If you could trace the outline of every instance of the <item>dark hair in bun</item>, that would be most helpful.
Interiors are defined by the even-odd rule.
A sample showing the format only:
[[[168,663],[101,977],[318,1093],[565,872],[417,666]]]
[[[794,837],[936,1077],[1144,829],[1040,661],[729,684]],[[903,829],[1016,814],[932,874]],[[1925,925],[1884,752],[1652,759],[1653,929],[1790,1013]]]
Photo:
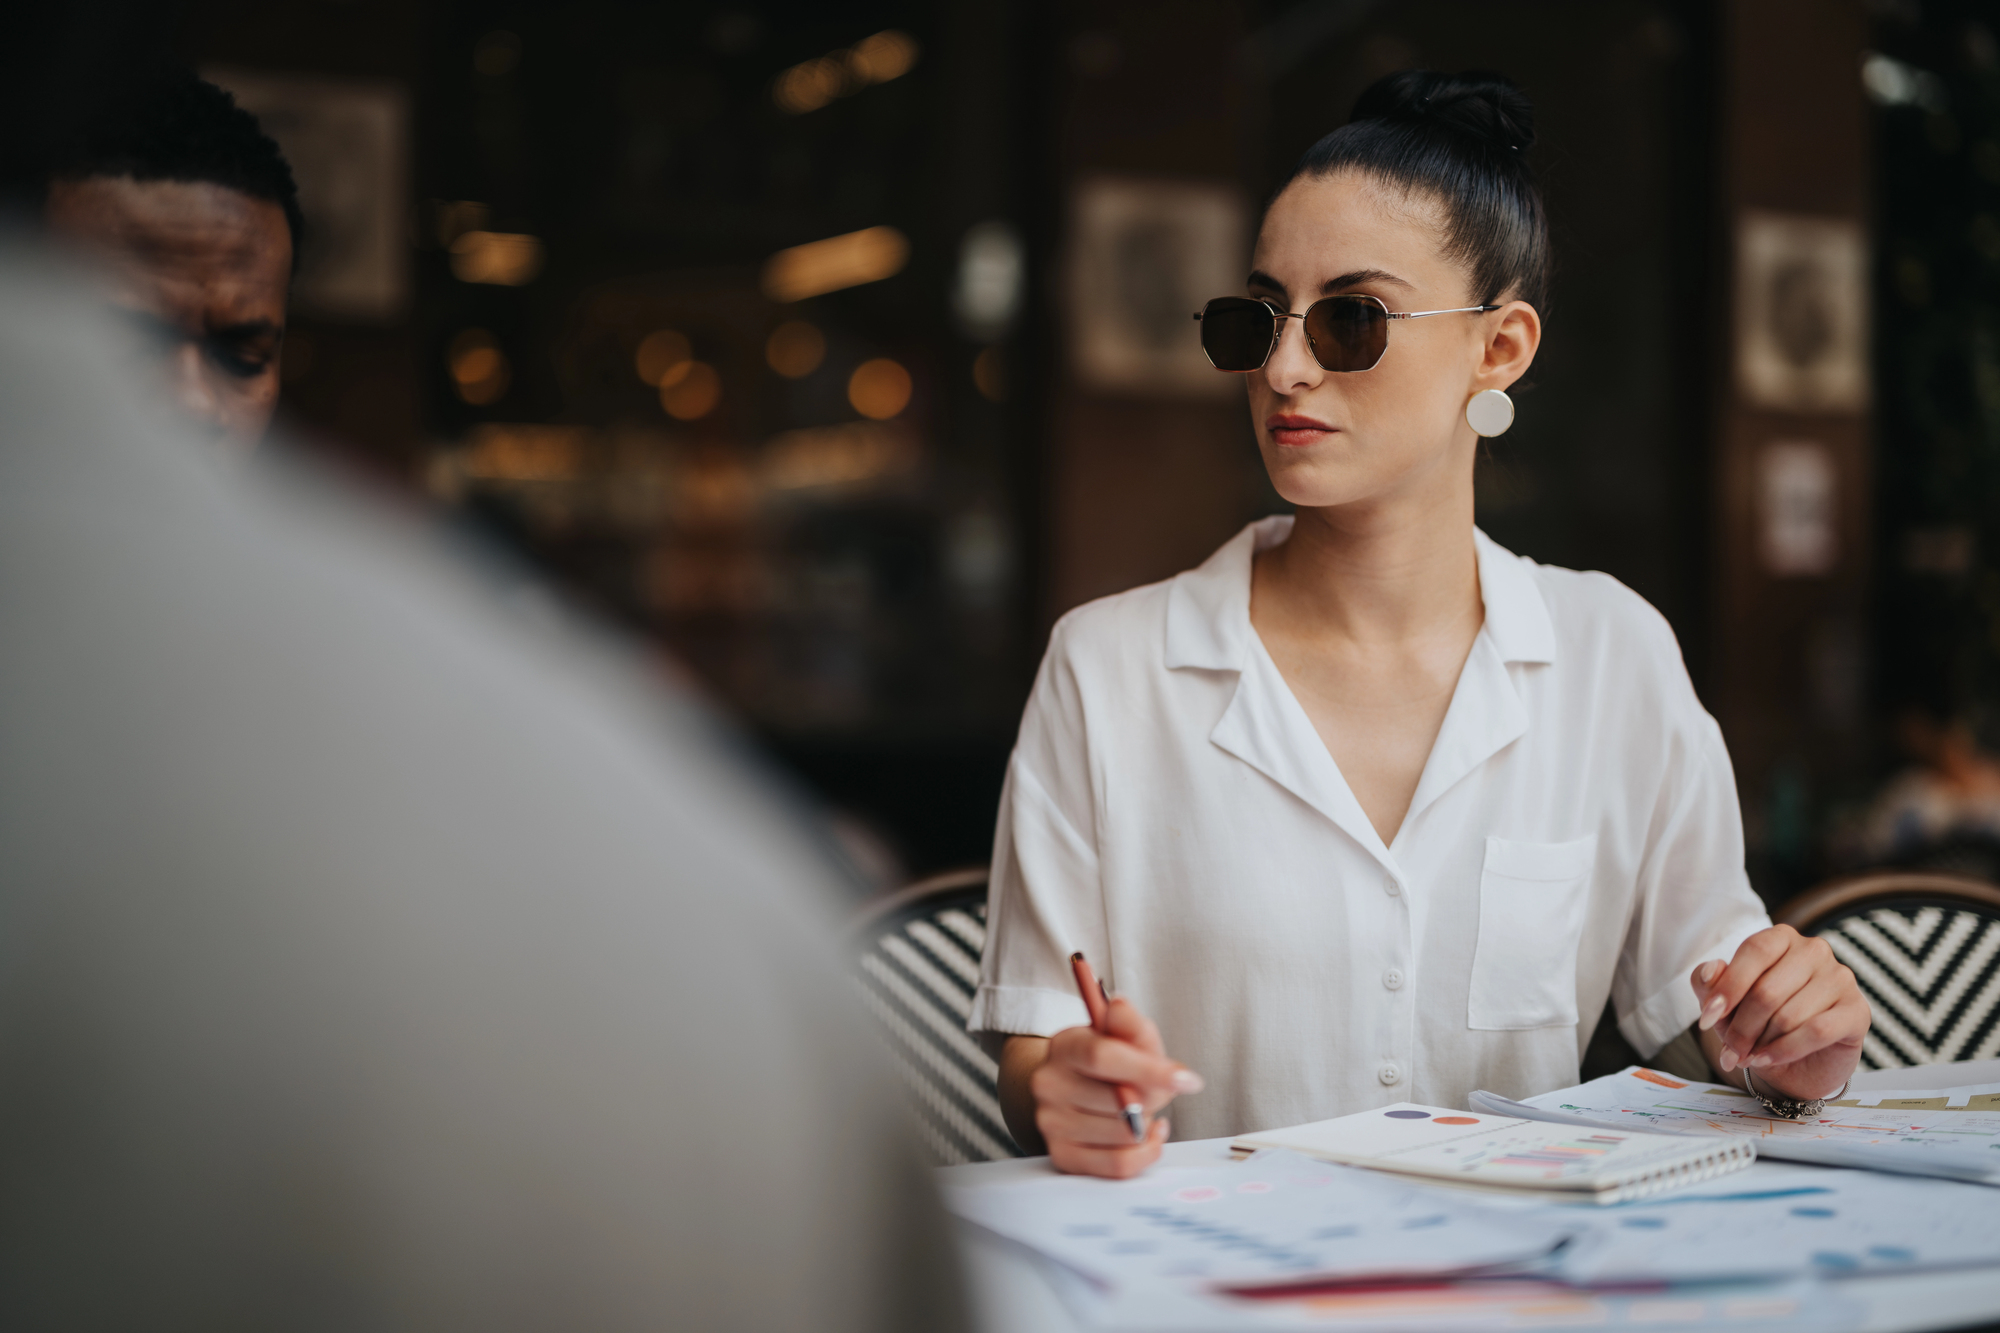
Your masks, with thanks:
[[[1545,311],[1552,259],[1542,197],[1524,155],[1534,140],[1533,107],[1518,87],[1502,75],[1477,70],[1450,75],[1412,69],[1390,75],[1369,86],[1358,98],[1349,123],[1322,138],[1308,150],[1285,183],[1353,168],[1437,198],[1446,208],[1445,252],[1470,270],[1475,301],[1490,305],[1506,295]]]

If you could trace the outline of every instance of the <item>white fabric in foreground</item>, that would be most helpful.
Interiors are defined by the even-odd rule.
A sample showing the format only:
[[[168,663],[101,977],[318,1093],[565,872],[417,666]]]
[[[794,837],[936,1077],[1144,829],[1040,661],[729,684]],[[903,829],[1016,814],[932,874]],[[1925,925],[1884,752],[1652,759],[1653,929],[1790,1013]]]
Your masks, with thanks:
[[[850,987],[831,957],[838,888],[808,839],[692,703],[659,696],[621,654],[527,622],[405,523],[213,454],[133,395],[133,361],[65,284],[0,255],[0,1088],[0,1285],[9,1333],[88,1328],[919,1330],[962,1327],[950,1240]]]

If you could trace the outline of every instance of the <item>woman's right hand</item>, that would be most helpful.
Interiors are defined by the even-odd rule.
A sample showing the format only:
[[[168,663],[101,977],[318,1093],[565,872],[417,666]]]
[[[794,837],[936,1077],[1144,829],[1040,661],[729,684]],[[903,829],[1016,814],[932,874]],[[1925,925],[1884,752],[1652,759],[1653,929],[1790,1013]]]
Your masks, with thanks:
[[[1008,1038],[1001,1063],[1001,1098],[1012,1132],[1032,1151],[1023,1121],[1029,1119],[1057,1171],[1126,1179],[1140,1173],[1160,1157],[1170,1126],[1159,1114],[1178,1094],[1199,1092],[1205,1084],[1197,1073],[1166,1057],[1157,1027],[1127,1000],[1113,999],[1109,1007],[1106,1036],[1088,1027],[1069,1028],[1050,1038],[1015,1036]],[[1114,1088],[1121,1083],[1138,1095],[1151,1122],[1143,1142],[1134,1144]]]

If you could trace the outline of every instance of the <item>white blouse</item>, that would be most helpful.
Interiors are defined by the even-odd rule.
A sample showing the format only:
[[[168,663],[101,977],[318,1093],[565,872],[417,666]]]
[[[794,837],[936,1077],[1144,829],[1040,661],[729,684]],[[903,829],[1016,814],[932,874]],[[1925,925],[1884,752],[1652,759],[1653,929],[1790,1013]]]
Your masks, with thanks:
[[[1608,994],[1624,1034],[1642,1053],[1654,1052],[1697,1018],[1689,972],[1770,923],[1746,879],[1737,791],[1719,728],[1696,699],[1670,627],[1644,600],[1608,576],[1537,565],[1475,534],[1484,619],[1403,823],[1385,847],[1248,620],[1252,553],[1286,540],[1290,518],[1255,522],[1194,571],[1075,609],[1056,626],[1022,723],[1000,807],[982,979],[968,1026],[974,1031],[1047,1035],[1087,1021],[1066,960],[1076,950],[1158,1023],[1170,1053],[1204,1075],[1209,1087],[1171,1108],[1175,1138],[1218,1136],[1332,1117],[1403,1099],[1460,1108],[1475,1087],[1518,1097],[1569,1085]]]

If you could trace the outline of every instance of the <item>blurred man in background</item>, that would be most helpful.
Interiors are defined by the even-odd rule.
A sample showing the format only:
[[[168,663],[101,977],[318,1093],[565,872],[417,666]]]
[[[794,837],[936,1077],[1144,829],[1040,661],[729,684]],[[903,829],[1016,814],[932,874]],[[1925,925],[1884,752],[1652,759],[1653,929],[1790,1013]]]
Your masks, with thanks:
[[[113,352],[101,308],[42,257],[0,254],[0,1088],[0,1303],[9,1333],[86,1329],[809,1330],[819,1333],[949,1333],[964,1326],[951,1241],[853,997],[823,943],[836,935],[834,878],[798,829],[687,700],[661,699],[616,652],[527,625],[424,539],[285,470],[217,468],[211,449],[101,367]]]
[[[247,446],[262,438],[277,402],[288,292],[300,241],[301,219],[292,172],[276,145],[228,93],[182,69],[156,70],[104,99],[71,133],[61,136],[46,186],[43,215],[50,234],[84,252],[110,283],[111,297],[145,332],[167,392],[186,414],[217,436]]]

